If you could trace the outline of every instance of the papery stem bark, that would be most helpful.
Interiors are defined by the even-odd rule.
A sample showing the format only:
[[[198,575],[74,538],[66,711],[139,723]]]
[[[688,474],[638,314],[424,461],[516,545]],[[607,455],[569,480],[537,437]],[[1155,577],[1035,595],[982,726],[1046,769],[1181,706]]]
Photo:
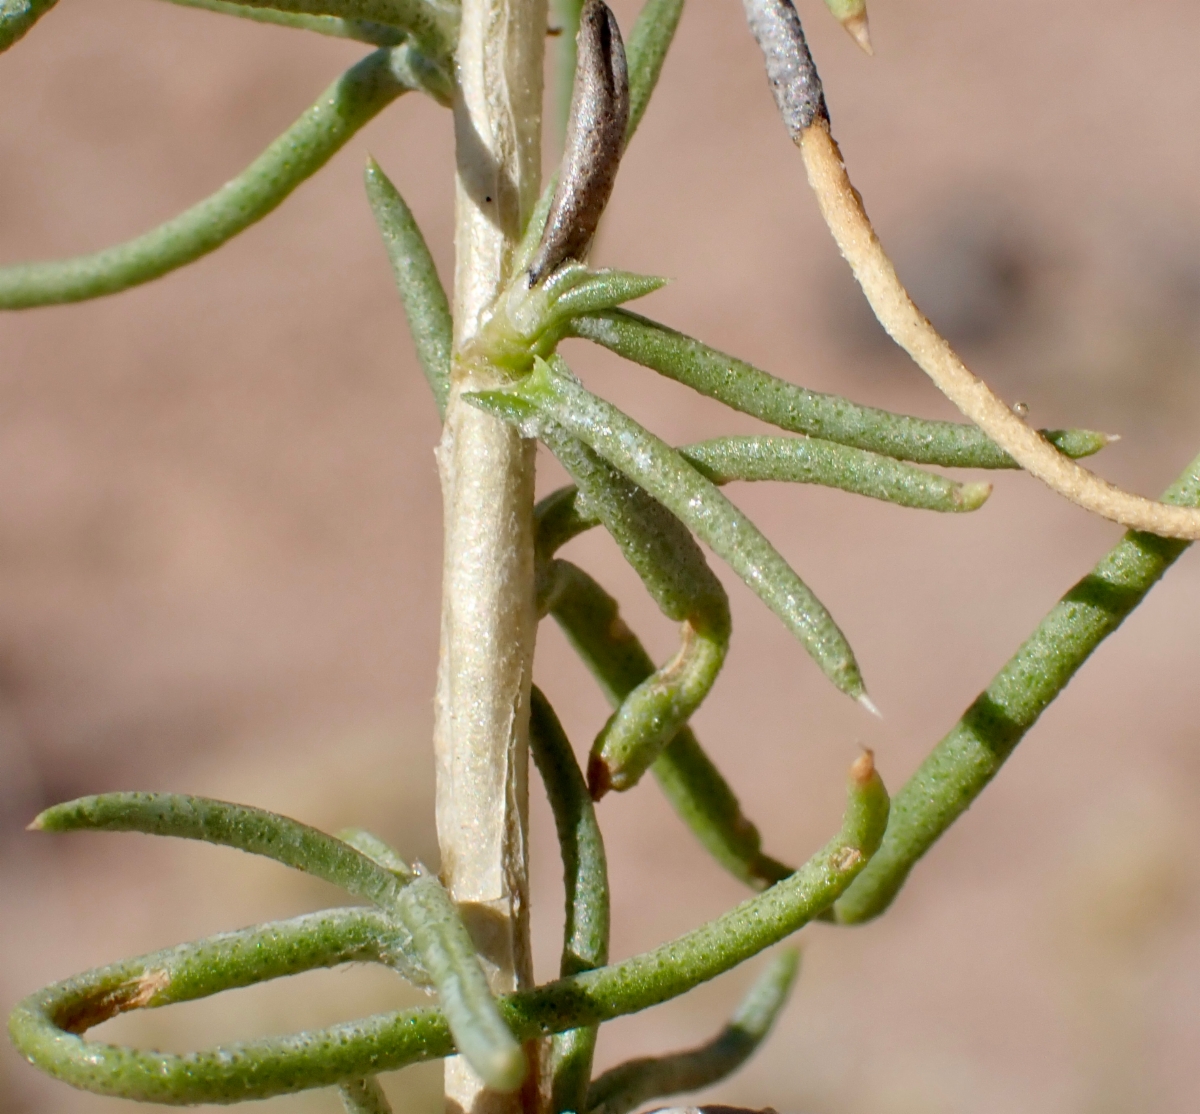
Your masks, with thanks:
[[[535,633],[533,530],[534,445],[505,424],[459,401],[460,392],[498,386],[502,378],[474,360],[469,366],[456,360],[442,441],[436,453],[443,490],[445,537],[441,645],[436,709],[437,817],[443,880],[462,909],[497,992],[532,984],[528,923],[526,832],[529,703]],[[455,105],[457,160],[456,267],[454,309],[456,354],[477,333],[483,316],[508,277],[513,251],[537,198],[540,179],[542,79],[546,0],[464,0],[458,56],[459,93]],[[446,1060],[446,1103],[449,1114],[513,1114],[537,1086],[509,1096],[489,1091],[460,1058]]]

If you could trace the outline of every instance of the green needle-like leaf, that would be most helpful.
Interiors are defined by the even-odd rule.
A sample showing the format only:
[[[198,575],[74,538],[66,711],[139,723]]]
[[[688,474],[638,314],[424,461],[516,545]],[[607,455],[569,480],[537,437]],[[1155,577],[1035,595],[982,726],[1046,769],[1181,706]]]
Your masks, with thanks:
[[[608,961],[609,925],[609,892],[603,840],[584,778],[560,723],[542,692],[533,686],[530,719],[530,748],[551,804],[563,860],[565,900],[564,941],[559,973],[565,977],[604,966]],[[597,1026],[585,1026],[555,1035],[551,1049],[552,1114],[583,1111],[591,1074]]]
[[[225,0],[168,0],[179,6],[194,8],[246,19],[252,21],[288,27],[361,42],[381,47],[399,46],[407,38],[404,29],[391,25],[324,15],[303,15],[267,7],[256,7],[241,3],[232,3]]]
[[[734,792],[699,744],[690,728],[682,728],[650,768],[664,794],[689,829],[722,867],[756,890],[790,876],[792,869],[762,853],[760,832],[742,810]],[[654,664],[635,635],[620,617],[617,603],[587,573],[568,562],[557,559],[543,574],[553,615],[615,709],[654,672]]]
[[[730,567],[788,627],[838,689],[870,708],[852,649],[826,609],[752,522],[677,452],[613,406],[586,391],[555,356],[556,370],[543,360],[535,360],[535,371],[510,389],[463,396],[473,404],[517,424],[525,436],[539,436],[539,422],[548,419],[562,426],[675,514]]]
[[[894,800],[893,820],[877,860],[861,880],[834,908],[836,921],[857,924],[883,913],[900,889],[914,865],[981,793],[1050,703],[1057,697],[1101,642],[1116,630],[1190,543],[1130,531],[1097,565],[1064,596],[913,775]],[[1200,506],[1200,456],[1164,494],[1162,501],[1181,506]]]
[[[339,1093],[347,1114],[393,1114],[392,1108],[375,1076],[368,1076],[361,1079],[342,1084],[339,1088]]]
[[[376,863],[397,876],[403,883],[411,882],[417,874],[397,851],[379,837],[364,829],[351,828],[337,832],[337,838],[355,849]]]
[[[365,180],[367,196],[382,236],[424,373],[433,392],[439,415],[444,416],[450,388],[450,368],[453,338],[453,322],[448,300],[429,250],[412,213],[395,187],[372,158],[366,167]]]
[[[676,656],[630,692],[595,740],[588,769],[588,785],[595,800],[611,788],[622,792],[633,787],[708,694],[723,663],[732,627],[726,593],[688,530],[678,518],[555,423],[547,422],[540,427],[540,436],[574,479],[588,514],[603,523],[666,617],[682,624],[681,644]]]
[[[430,67],[412,48],[405,46],[372,54],[343,74],[302,117],[267,148],[246,170],[203,201],[151,231],[122,244],[91,254],[61,261],[27,263],[0,268],[0,310],[80,301],[112,294],[149,281],[204,256],[271,212],[298,186],[328,162],[355,133],[404,92],[417,87]]]
[[[416,43],[435,58],[447,60],[452,56],[457,40],[460,6],[450,0],[239,0],[245,6],[307,16],[329,16],[353,21],[388,24],[408,32]]]
[[[204,980],[214,963],[229,962],[227,950],[205,941],[97,970],[37,992],[16,1006],[8,1028],[19,1051],[47,1073],[90,1092],[170,1105],[237,1102],[334,1085],[452,1054],[456,1048],[446,1018],[435,1009],[404,1010],[284,1037],[268,1038],[184,1055],[117,1047],[76,1034],[124,1009],[175,1002],[176,977],[162,977],[163,955],[174,956],[175,968],[186,984],[192,968]],[[523,1040],[595,1024],[669,1000],[741,963],[797,931],[826,910],[858,874],[878,846],[887,822],[887,796],[872,768],[859,759],[849,780],[846,812],[840,832],[792,876],[705,925],[659,947],[625,961],[500,999],[501,1012],[516,1037]],[[270,946],[239,958],[241,966],[267,965],[278,956]],[[73,1031],[62,1026],[73,1018]]]
[[[749,1059],[767,1036],[792,989],[799,967],[799,951],[787,950],[776,957],[754,985],[730,1021],[714,1039],[697,1048],[664,1056],[634,1059],[609,1070],[595,1080],[588,1092],[587,1114],[623,1114],[648,1101],[708,1087],[731,1075]]]
[[[575,75],[577,55],[576,39],[579,29],[583,0],[551,0],[550,7],[551,21],[558,31],[554,64],[554,123],[556,127],[555,139],[560,149],[565,138]]]
[[[133,831],[205,841],[263,855],[326,880],[391,912],[398,920],[395,949],[415,955],[435,987],[460,1050],[483,1079],[496,1090],[513,1090],[525,1075],[525,1056],[500,1016],[468,934],[455,907],[436,878],[419,869],[404,877],[340,840],[291,819],[257,809],[204,798],[170,794],[116,793],[77,800],[45,810],[30,827],[53,832],[80,830]]]
[[[528,1071],[524,1051],[501,1016],[469,934],[454,902],[436,877],[422,870],[400,896],[398,910],[413,936],[415,947],[437,990],[439,1004],[448,1021],[457,1048],[484,1082],[495,1091],[511,1092],[519,1086]]]
[[[353,895],[387,909],[394,907],[403,883],[391,873],[339,839],[287,817],[255,808],[202,797],[156,793],[113,793],[82,798],[45,809],[30,826],[31,830],[54,832],[90,830],[134,832],[203,841],[261,855],[333,883]]]
[[[684,0],[647,0],[638,16],[628,37],[626,52],[629,81],[629,118],[626,133],[626,144],[631,140],[647,108],[683,11]]]
[[[980,508],[991,493],[990,483],[961,484],[882,455],[820,439],[767,436],[719,438],[679,448],[681,455],[717,485],[738,481],[770,481],[820,484],[907,507],[953,513],[969,512]]]
[[[913,418],[855,404],[838,396],[816,393],[782,380],[674,330],[627,311],[616,310],[575,318],[567,334],[584,338],[736,409],[783,429],[876,452],[900,460],[943,467],[1016,468],[1015,462],[973,425]],[[1087,430],[1041,431],[1062,453],[1075,458],[1093,455],[1112,441],[1108,435]]]

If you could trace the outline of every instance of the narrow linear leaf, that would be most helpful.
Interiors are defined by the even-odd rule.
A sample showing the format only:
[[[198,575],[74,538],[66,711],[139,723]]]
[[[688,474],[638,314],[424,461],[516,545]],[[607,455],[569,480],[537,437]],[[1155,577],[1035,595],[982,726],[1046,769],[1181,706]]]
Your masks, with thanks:
[[[573,285],[554,300],[552,322],[558,324],[580,314],[593,312],[596,307],[609,307],[644,297],[660,289],[667,284],[668,279],[609,269],[588,272],[585,279]]]
[[[661,789],[683,822],[720,865],[749,886],[759,890],[793,873],[793,869],[762,853],[760,832],[742,810],[735,793],[701,747],[690,728],[682,728],[650,767]],[[634,634],[620,616],[618,605],[587,573],[566,561],[555,560],[543,574],[554,617],[614,708],[654,673],[654,664]]]
[[[420,869],[417,877],[401,892],[396,909],[413,935],[415,947],[437,990],[439,1004],[449,1024],[457,1048],[481,1079],[492,1089],[506,1094],[518,1088],[527,1072],[526,1056],[500,1013],[468,931],[452,899],[436,877]]]
[[[882,455],[820,439],[769,436],[719,438],[679,448],[679,454],[717,485],[738,481],[767,481],[819,484],[906,507],[959,514],[980,508],[993,490],[988,483],[961,484]]]
[[[626,135],[626,145],[631,140],[647,108],[683,11],[684,0],[646,0],[630,32],[626,50],[629,79],[629,118]]]
[[[799,969],[799,951],[787,950],[775,958],[753,986],[730,1021],[714,1039],[697,1048],[664,1056],[634,1059],[609,1070],[596,1079],[588,1091],[587,1114],[625,1114],[648,1101],[708,1087],[730,1076],[752,1056],[769,1033],[793,986]]]
[[[552,421],[540,426],[539,435],[575,480],[589,516],[603,523],[666,617],[682,624],[680,647],[673,658],[647,678],[626,697],[594,741],[588,767],[588,787],[597,801],[610,789],[625,791],[632,788],[707,696],[724,661],[732,628],[727,595],[689,531],[675,515]]]
[[[252,21],[282,26],[365,43],[381,47],[399,46],[407,35],[403,29],[392,25],[325,15],[303,15],[267,7],[255,7],[242,3],[233,3],[226,0],[168,0],[179,6],[199,9],[246,19]]]
[[[0,0],[0,53],[4,52],[27,33],[37,21],[54,7],[58,0]]]
[[[516,423],[526,436],[538,435],[538,419],[550,419],[578,438],[677,516],[728,565],[791,630],[826,676],[843,692],[870,708],[853,650],[826,609],[751,521],[669,446],[608,403],[587,392],[555,356],[557,370],[537,359],[534,372],[511,389],[463,396],[473,404]]]
[[[404,30],[433,56],[442,59],[450,59],[455,48],[461,8],[450,0],[239,0],[244,6],[310,16],[330,16],[348,20],[387,24]]]
[[[859,923],[876,917],[890,905],[916,863],[982,792],[1051,702],[1058,696],[1100,643],[1115,631],[1189,545],[1185,542],[1131,531],[1063,597],[917,770],[895,798],[892,822],[876,863],[834,908],[835,919],[843,923]],[[1200,456],[1163,495],[1163,502],[1180,506],[1200,507]]]
[[[373,908],[339,908],[258,925],[180,945],[92,973],[95,977],[64,984],[53,1014],[53,1023],[67,1033],[77,1034],[127,1011],[201,999],[211,995],[313,970],[355,962],[385,962],[391,928],[387,915]]]
[[[386,909],[393,908],[403,885],[393,874],[341,840],[285,816],[252,807],[196,796],[160,793],[113,793],[76,799],[44,810],[29,827],[33,830],[50,832],[93,831],[132,832],[202,841],[266,857],[339,886],[351,894]]]
[[[397,1011],[289,1036],[261,1039],[184,1055],[114,1046],[65,1031],[58,1022],[75,1004],[95,1005],[115,986],[154,971],[152,955],[93,971],[39,991],[18,1004],[10,1018],[9,1031],[19,1052],[53,1077],[90,1092],[171,1105],[238,1102],[333,1085],[453,1054],[456,1048],[446,1017],[435,1008]],[[841,831],[795,874],[711,922],[649,952],[501,999],[501,1012],[516,1036],[523,1040],[593,1024],[647,1008],[677,996],[739,964],[794,933],[825,911],[855,878],[877,848],[887,822],[887,795],[865,755],[852,769]]]
[[[245,171],[192,208],[143,235],[96,253],[60,261],[27,263],[0,268],[0,309],[15,309],[80,301],[112,294],[155,279],[208,254],[275,209],[297,187],[328,162],[355,133],[401,94],[417,86],[414,65],[424,65],[408,46],[373,53],[341,76],[302,117],[278,138]]]
[[[371,860],[397,876],[403,884],[413,880],[416,874],[411,865],[405,861],[399,853],[381,838],[364,829],[352,828],[337,832],[337,838],[357,850]]]
[[[577,54],[576,37],[578,33],[583,0],[551,0],[550,9],[553,23],[558,32],[554,64],[554,102],[555,106],[554,121],[557,128],[556,138],[561,147],[565,140],[575,76]]]
[[[32,829],[55,832],[82,830],[131,831],[204,841],[262,855],[326,880],[383,908],[400,922],[393,928],[394,947],[413,956],[435,986],[458,1047],[481,1077],[497,1090],[510,1090],[518,1086],[525,1073],[525,1056],[500,1016],[470,938],[452,902],[436,879],[419,870],[404,877],[340,840],[291,819],[259,809],[198,797],[170,794],[117,793],[81,799],[51,808],[36,817]]]
[[[838,396],[812,392],[774,376],[667,327],[625,310],[614,310],[575,318],[567,334],[583,338],[736,409],[783,429],[875,452],[901,460],[944,467],[1017,468],[1016,462],[973,425],[915,418],[855,404]],[[1079,458],[1094,454],[1113,440],[1109,435],[1085,430],[1042,430],[1043,435],[1065,455]]]
[[[534,685],[531,702],[530,733],[531,752],[545,786],[552,809],[563,862],[565,899],[564,939],[559,972],[564,977],[604,966],[608,961],[610,905],[606,858],[601,833],[588,789],[559,720],[543,694]],[[557,1034],[551,1041],[551,1092],[552,1114],[584,1111],[598,1027],[586,1026]]]
[[[370,158],[365,173],[365,183],[368,199],[383,239],[401,301],[407,316],[421,365],[434,396],[439,415],[444,418],[450,387],[453,323],[448,299],[425,241],[412,213],[398,191],[375,161]]]
[[[339,1088],[339,1093],[347,1114],[393,1114],[392,1108],[375,1076],[368,1076],[361,1079],[342,1084]]]

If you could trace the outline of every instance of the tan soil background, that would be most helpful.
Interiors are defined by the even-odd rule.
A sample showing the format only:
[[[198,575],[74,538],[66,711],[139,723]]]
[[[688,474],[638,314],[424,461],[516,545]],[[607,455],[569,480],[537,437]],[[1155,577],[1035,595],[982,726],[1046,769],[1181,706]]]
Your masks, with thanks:
[[[91,304],[0,317],[0,1002],[104,961],[338,900],[332,889],[228,851],[129,836],[34,837],[21,829],[42,804],[109,788],[175,789],[258,803],[330,829],[359,823],[434,862],[430,733],[439,583],[439,504],[431,449],[439,433],[358,177],[370,149],[405,193],[449,275],[452,153],[445,111],[411,96],[386,113],[276,213],[216,255],[143,289]],[[765,1052],[710,1097],[813,1114],[1181,1114],[1192,1109],[1200,1008],[1200,563],[1191,552],[1039,724],[990,791],[924,862],[887,918],[863,930],[811,930],[799,990]],[[875,60],[861,56],[816,0],[801,5],[855,181],[922,304],[1007,399],[1024,401],[1040,425],[1086,424],[1125,435],[1098,463],[1107,476],[1157,493],[1200,447],[1200,7],[1191,0],[874,1]],[[946,518],[819,490],[762,488],[735,493],[840,618],[886,718],[876,724],[830,688],[778,623],[734,583],[735,635],[728,667],[696,726],[779,856],[802,858],[836,826],[844,771],[860,743],[875,747],[884,776],[898,787],[1053,602],[1120,536],[1017,475],[999,475],[992,502],[974,517]],[[734,0],[691,2],[651,111],[628,155],[596,259],[675,278],[644,310],[805,385],[931,416],[950,416],[920,373],[880,339],[820,224]],[[148,228],[217,188],[302,111],[360,48],[144,0],[66,0],[0,63],[0,260],[90,251]],[[602,807],[614,881],[616,958],[653,945],[742,899],[740,887],[707,861],[650,784]],[[383,971],[321,974],[110,1024],[96,1035],[182,1049],[343,1019],[417,1000]],[[672,440],[756,428],[683,389],[574,343],[565,352],[585,379]],[[605,1028],[599,1063],[694,1043],[716,1030],[753,974],[755,963],[674,1004]],[[539,642],[539,676],[582,752],[606,710],[550,624]],[[8,1114],[86,1114],[135,1108],[51,1085],[6,1048],[0,1055],[0,1108]],[[551,823],[535,781],[533,874],[540,978],[554,972],[562,901]],[[573,551],[616,592],[657,656],[669,654],[674,636],[604,538],[586,537]],[[388,1079],[400,1110],[435,1110],[440,1070],[430,1065]],[[274,1099],[264,1111],[335,1111],[334,1094]],[[616,5],[627,28],[637,5]]]

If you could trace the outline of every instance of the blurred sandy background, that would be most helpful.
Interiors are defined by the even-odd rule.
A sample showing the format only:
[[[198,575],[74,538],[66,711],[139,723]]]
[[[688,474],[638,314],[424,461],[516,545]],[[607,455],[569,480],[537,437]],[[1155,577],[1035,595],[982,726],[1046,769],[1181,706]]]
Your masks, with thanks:
[[[2,316],[0,334],[0,1002],[100,962],[338,900],[332,889],[229,851],[130,836],[34,837],[21,829],[42,804],[117,787],[201,792],[274,808],[326,828],[368,825],[412,855],[435,861],[429,743],[437,623],[439,504],[431,449],[439,432],[358,178],[368,149],[401,186],[449,275],[452,156],[448,115],[428,101],[402,99],[278,212],[217,254],[150,286],[92,304]],[[1177,1114],[1194,1109],[1194,1059],[1200,1021],[1200,563],[1191,552],[1039,725],[986,796],[928,858],[885,920],[859,931],[812,930],[798,993],[765,1053],[711,1097],[813,1114]],[[1200,7],[1190,0],[873,1],[874,61],[861,55],[815,0],[801,5],[854,179],[923,306],[1006,398],[1026,402],[1039,425],[1086,424],[1125,435],[1098,463],[1108,477],[1157,493],[1200,448]],[[818,490],[743,489],[735,493],[840,618],[887,719],[877,725],[831,689],[777,622],[733,583],[736,630],[730,662],[696,726],[779,856],[801,859],[837,825],[844,771],[860,743],[875,747],[884,776],[897,787],[1054,601],[1120,536],[1016,475],[1002,475],[984,511],[953,520]],[[882,341],[821,227],[734,0],[691,2],[650,114],[628,154],[597,260],[676,278],[644,311],[803,384],[930,416],[951,416],[922,375]],[[142,0],[67,0],[0,64],[0,260],[60,256],[98,248],[155,225],[233,176],[362,51],[356,46]],[[732,905],[744,893],[704,857],[649,783],[602,808],[615,887],[615,958],[653,945]],[[416,1000],[384,971],[322,974],[110,1024],[97,1035],[182,1049],[347,1018]],[[684,390],[574,343],[565,352],[588,382],[676,441],[755,427]],[[674,1004],[605,1028],[600,1063],[689,1044],[715,1031],[754,973],[752,964]],[[582,752],[607,713],[556,629],[544,626],[538,674]],[[134,1108],[48,1084],[6,1047],[0,1055],[0,1108],[8,1114],[88,1114]],[[538,975],[554,972],[562,901],[552,828],[535,781],[533,828]],[[573,553],[625,600],[626,614],[659,657],[674,637],[604,538],[587,536]],[[388,1079],[401,1110],[437,1110],[440,1069],[430,1065]],[[279,1114],[335,1111],[333,1093],[272,1101]],[[627,28],[637,4],[615,5]]]

